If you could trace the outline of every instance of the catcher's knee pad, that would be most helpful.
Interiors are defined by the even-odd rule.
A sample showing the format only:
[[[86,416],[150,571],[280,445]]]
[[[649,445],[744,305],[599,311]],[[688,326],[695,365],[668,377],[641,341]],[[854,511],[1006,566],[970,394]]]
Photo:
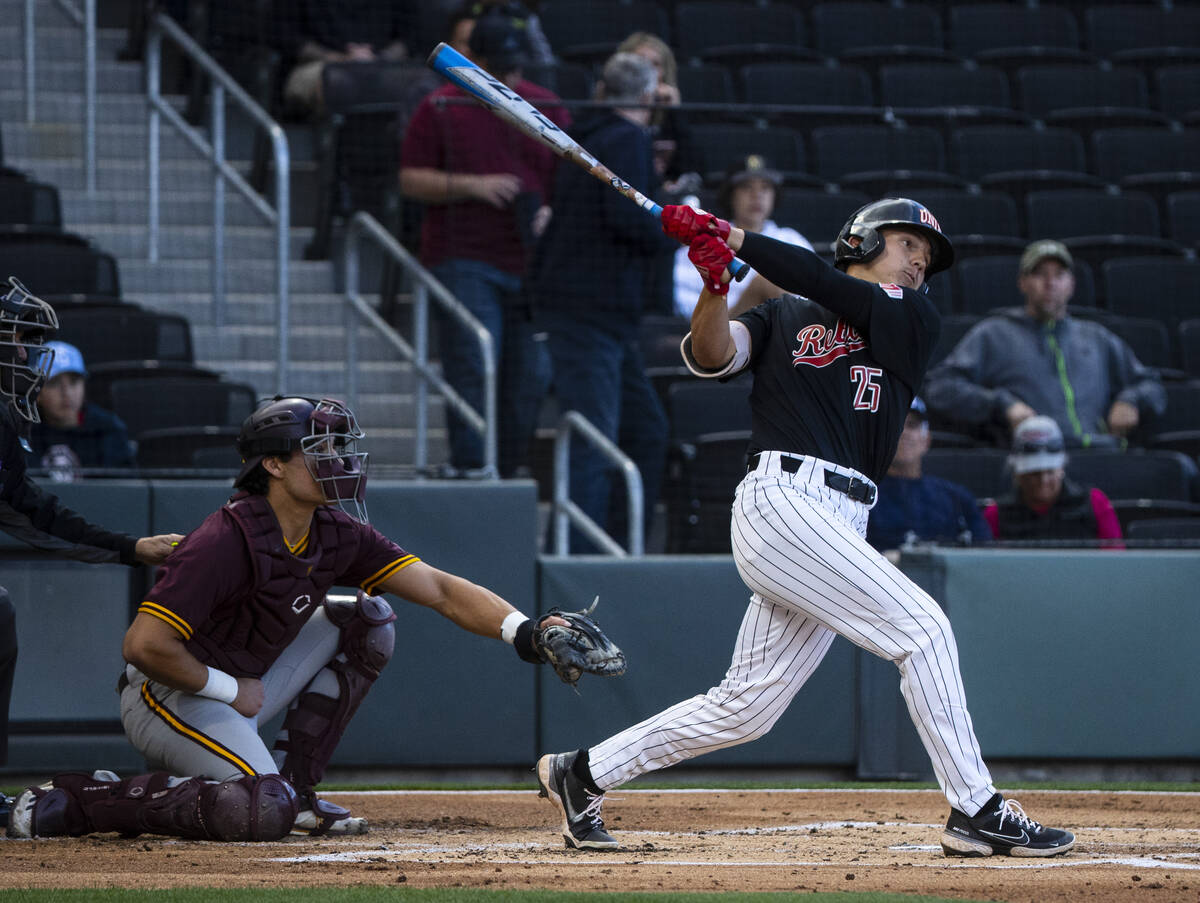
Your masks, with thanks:
[[[95,831],[116,831],[128,836],[150,833],[188,838],[224,841],[253,841],[276,840],[289,833],[297,813],[296,795],[290,785],[278,775],[249,776],[222,782],[211,782],[200,778],[174,779],[163,771],[124,780],[107,799],[96,801],[87,807],[87,815]]]
[[[341,631],[338,654],[327,666],[337,679],[338,694],[335,698],[306,689],[289,710],[284,722],[289,737],[276,743],[276,748],[287,752],[281,773],[300,790],[311,788],[318,783],[347,725],[393,653],[395,615],[386,601],[379,597],[368,596],[360,591],[353,601],[343,597],[327,597],[324,603],[327,618]]]
[[[108,773],[97,772],[99,779],[88,773],[63,773],[55,776],[46,784],[28,788],[17,796],[13,804],[8,829],[9,836],[26,837],[81,836],[94,830],[85,810],[85,803],[90,799],[101,799],[109,795],[120,782],[116,780],[107,780]]]

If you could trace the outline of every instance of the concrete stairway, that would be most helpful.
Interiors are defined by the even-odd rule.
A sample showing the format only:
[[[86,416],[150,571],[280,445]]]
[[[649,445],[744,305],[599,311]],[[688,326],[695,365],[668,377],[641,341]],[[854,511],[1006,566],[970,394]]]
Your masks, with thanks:
[[[262,396],[276,392],[276,319],[273,230],[233,188],[226,188],[226,322],[220,329],[214,325],[211,294],[212,180],[209,166],[164,122],[161,134],[162,163],[159,262],[147,262],[146,117],[142,63],[116,61],[125,37],[123,29],[100,29],[98,42],[97,187],[93,195],[84,190],[82,34],[50,0],[37,0],[36,122],[26,123],[21,1],[0,1],[0,123],[5,164],[59,187],[65,229],[85,236],[118,259],[124,298],[155,310],[185,315],[191,321],[197,364],[223,372],[226,379],[248,383]],[[292,169],[292,227],[290,231],[290,364],[286,385],[290,392],[340,395],[346,391],[343,287],[333,262],[302,260],[303,247],[312,235],[315,175],[308,127],[288,127]],[[367,432],[374,465],[408,465],[413,461],[412,371],[379,336],[360,328],[359,419]],[[251,132],[232,111],[227,128],[228,155],[243,174],[249,170]],[[444,461],[445,443],[441,402],[434,400],[429,461]],[[24,280],[36,291],[36,273]]]

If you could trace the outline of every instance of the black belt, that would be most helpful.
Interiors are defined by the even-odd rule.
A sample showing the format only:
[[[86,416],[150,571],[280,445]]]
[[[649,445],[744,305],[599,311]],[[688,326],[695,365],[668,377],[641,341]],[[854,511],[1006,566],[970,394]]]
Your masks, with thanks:
[[[825,485],[848,496],[853,500],[869,505],[874,503],[876,496],[876,488],[868,482],[827,469],[823,472]],[[804,460],[800,457],[780,455],[780,469],[789,474],[796,474]],[[758,452],[748,455],[747,464],[748,472],[757,469],[761,456]]]

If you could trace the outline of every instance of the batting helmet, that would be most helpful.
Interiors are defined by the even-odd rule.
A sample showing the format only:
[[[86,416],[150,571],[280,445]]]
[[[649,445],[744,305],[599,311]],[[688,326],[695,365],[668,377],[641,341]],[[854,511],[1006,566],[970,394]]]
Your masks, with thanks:
[[[365,437],[353,414],[345,404],[337,399],[277,396],[257,408],[243,423],[236,444],[244,463],[233,485],[240,487],[260,465],[264,457],[300,451],[304,455],[306,467],[320,486],[328,503],[337,505],[348,514],[365,523],[367,519],[365,501],[366,469],[368,454],[357,450],[357,441]]]
[[[35,424],[40,421],[36,398],[47,378],[55,356],[53,350],[44,348],[44,343],[54,335],[59,325],[57,317],[51,306],[28,291],[16,277],[10,277],[8,291],[0,296],[0,394],[8,398],[14,410],[23,418]]]
[[[931,258],[926,277],[946,269],[953,264],[954,256],[953,246],[943,233],[937,220],[924,205],[906,198],[886,198],[863,206],[851,216],[842,229],[835,244],[835,267],[844,270],[851,264],[865,264],[877,257],[884,250],[884,239],[879,230],[891,227],[914,228],[926,236],[931,244]],[[848,241],[853,235],[862,240],[856,248]]]

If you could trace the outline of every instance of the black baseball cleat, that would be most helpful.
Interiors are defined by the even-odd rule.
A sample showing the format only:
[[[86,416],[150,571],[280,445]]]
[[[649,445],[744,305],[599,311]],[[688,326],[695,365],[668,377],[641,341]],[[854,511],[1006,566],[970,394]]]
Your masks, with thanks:
[[[291,834],[316,836],[329,835],[355,835],[368,833],[369,826],[366,818],[353,816],[348,810],[318,797],[313,789],[297,787],[298,813],[291,830]]]
[[[1073,848],[1075,837],[1068,831],[1046,827],[1028,817],[1018,803],[996,794],[975,817],[969,817],[957,809],[952,809],[941,840],[945,856],[981,857],[995,855],[1005,855],[1021,857],[1047,857],[1065,854]]]
[[[539,759],[536,769],[540,790],[539,795],[548,798],[563,814],[562,835],[567,848],[590,850],[616,849],[619,842],[606,832],[600,813],[605,795],[591,793],[572,769],[578,752],[558,754],[547,754]]]

